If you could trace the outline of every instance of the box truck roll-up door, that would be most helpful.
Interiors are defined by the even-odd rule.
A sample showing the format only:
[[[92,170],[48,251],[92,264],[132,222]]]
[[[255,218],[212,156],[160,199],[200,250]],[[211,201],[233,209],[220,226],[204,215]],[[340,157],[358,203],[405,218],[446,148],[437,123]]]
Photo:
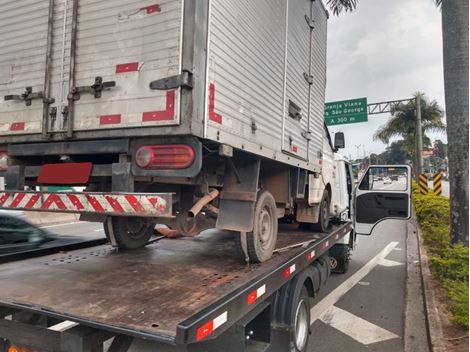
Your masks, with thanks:
[[[28,0],[16,1],[12,0],[8,1],[4,0],[0,4],[0,135],[34,133],[42,133],[43,104],[47,45],[49,1]]]

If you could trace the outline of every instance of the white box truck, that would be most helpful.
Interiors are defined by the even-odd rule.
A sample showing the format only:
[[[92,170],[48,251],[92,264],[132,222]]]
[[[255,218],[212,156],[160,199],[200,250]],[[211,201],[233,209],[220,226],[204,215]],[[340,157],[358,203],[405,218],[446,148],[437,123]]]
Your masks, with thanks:
[[[243,256],[253,261],[264,261],[270,257],[275,246],[278,219],[288,217],[326,231],[329,214],[325,209],[331,206],[331,185],[321,180],[324,143],[323,109],[326,79],[326,24],[328,15],[321,1],[302,0],[284,1],[165,0],[157,3],[149,1],[26,0],[0,2],[0,145],[7,190],[0,197],[1,208],[82,213],[84,218],[105,221],[106,231],[112,243],[122,248],[137,248],[146,244],[156,222],[166,224],[185,235],[194,235],[209,227],[241,232],[237,243]],[[84,193],[40,193],[24,190],[46,185],[70,185],[87,187]]]
[[[6,180],[6,190],[0,193],[0,208],[12,209],[80,213],[84,219],[103,221],[107,235],[114,246],[130,250],[144,246],[152,235],[155,223],[167,224],[183,235],[193,236],[208,228],[237,231],[236,246],[242,258],[257,262],[269,260],[277,243],[278,219],[290,219],[326,232],[332,209],[332,169],[331,144],[323,120],[323,112],[326,78],[326,26],[328,15],[321,1],[303,0],[236,0],[165,0],[158,3],[146,0],[34,0],[12,1],[2,0],[0,5],[0,165]],[[86,187],[84,192],[50,192],[43,190],[52,185]],[[340,140],[334,147],[341,147],[345,142]],[[42,191],[31,191],[40,185]]]

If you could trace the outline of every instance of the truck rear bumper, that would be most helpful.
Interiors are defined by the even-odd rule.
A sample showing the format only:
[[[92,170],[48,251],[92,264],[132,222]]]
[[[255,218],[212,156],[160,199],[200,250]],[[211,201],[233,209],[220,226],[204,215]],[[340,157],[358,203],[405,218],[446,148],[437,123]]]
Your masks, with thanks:
[[[0,192],[0,209],[7,209],[33,211],[41,211],[69,213],[90,213],[120,216],[159,217],[163,217],[167,218],[172,217],[172,193],[101,193],[79,192],[30,192],[12,191],[10,192]]]

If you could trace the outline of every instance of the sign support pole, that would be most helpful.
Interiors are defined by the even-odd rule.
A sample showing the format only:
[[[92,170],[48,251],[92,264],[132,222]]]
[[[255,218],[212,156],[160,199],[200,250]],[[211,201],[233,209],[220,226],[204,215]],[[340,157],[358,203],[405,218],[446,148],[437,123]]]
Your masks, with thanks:
[[[416,155],[416,163],[417,161],[416,170],[416,175],[418,176],[422,174],[423,170],[423,160],[422,155],[423,149],[422,132],[421,109],[421,99],[419,94],[417,94],[416,99]]]

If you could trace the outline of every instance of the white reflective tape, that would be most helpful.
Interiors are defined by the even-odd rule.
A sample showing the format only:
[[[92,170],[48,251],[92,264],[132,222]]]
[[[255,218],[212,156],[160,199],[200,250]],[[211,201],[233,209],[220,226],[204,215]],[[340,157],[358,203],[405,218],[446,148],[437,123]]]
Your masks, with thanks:
[[[294,264],[292,265],[291,265],[289,269],[291,275],[294,271],[295,273],[296,267],[296,265]]]
[[[258,298],[265,294],[266,290],[266,285],[265,285],[261,286],[261,287],[257,289],[257,298]]]
[[[221,326],[222,325],[226,322],[227,322],[228,314],[228,312],[226,311],[220,315],[213,320],[213,328],[214,330]]]
[[[309,254],[309,258],[312,259],[315,257],[315,250],[312,250]]]

